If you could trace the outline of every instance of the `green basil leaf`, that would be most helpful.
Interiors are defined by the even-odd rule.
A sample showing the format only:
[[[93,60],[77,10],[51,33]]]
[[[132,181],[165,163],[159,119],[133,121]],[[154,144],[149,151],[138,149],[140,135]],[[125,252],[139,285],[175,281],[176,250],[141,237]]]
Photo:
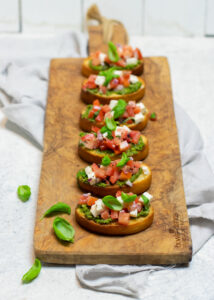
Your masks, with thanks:
[[[117,78],[120,76],[116,74],[114,74],[115,68],[113,67],[111,68],[107,69],[109,70],[99,72],[99,76],[100,75],[105,77],[105,81],[103,85],[106,86],[107,86],[112,79]]]
[[[123,115],[126,109],[127,104],[124,100],[120,99],[117,104],[113,109],[114,113],[114,119],[116,119],[122,115]]]
[[[27,185],[22,185],[18,187],[17,192],[19,199],[23,201],[24,203],[25,201],[26,203],[27,199],[28,201],[31,195],[31,190],[29,186]]]
[[[143,199],[144,207],[146,210],[149,208],[149,202],[150,202],[148,198],[144,195],[142,193],[141,198]]]
[[[63,218],[59,217],[56,217],[54,220],[53,224],[53,228],[57,237],[61,240],[73,243],[74,241],[75,230],[74,229],[68,221]]]
[[[108,46],[108,55],[109,59],[113,62],[117,62],[119,59],[120,58],[118,53],[117,48],[114,44],[113,42],[109,41]]]
[[[108,133],[107,137],[109,138],[107,139],[113,139],[113,137],[111,133],[111,129],[110,131],[106,126],[103,126],[100,130],[101,133],[103,133],[107,132]]]
[[[70,215],[71,213],[71,209],[69,205],[63,202],[59,202],[57,203],[52,206],[43,214],[42,218],[47,217],[45,216],[49,216],[55,213],[62,212],[66,213]]]
[[[116,129],[116,123],[113,118],[109,119],[111,118],[106,118],[105,121],[107,129],[109,129],[111,131],[115,131]]]
[[[38,276],[41,270],[41,264],[40,260],[36,258],[34,263],[32,267],[30,268],[28,272],[23,275],[22,280],[23,283],[28,283],[30,282]]]
[[[121,196],[123,201],[127,203],[132,202],[137,198],[137,195],[136,194],[132,195],[129,195],[123,192],[122,192]]]
[[[126,153],[124,152],[123,151],[121,160],[117,163],[117,167],[122,167],[130,160]]]
[[[120,211],[121,210],[123,206],[122,205],[117,198],[114,197],[110,195],[106,196],[102,199],[102,200],[105,205],[109,208],[116,211]]]
[[[107,156],[104,156],[101,163],[103,166],[107,166],[111,163],[111,159]]]

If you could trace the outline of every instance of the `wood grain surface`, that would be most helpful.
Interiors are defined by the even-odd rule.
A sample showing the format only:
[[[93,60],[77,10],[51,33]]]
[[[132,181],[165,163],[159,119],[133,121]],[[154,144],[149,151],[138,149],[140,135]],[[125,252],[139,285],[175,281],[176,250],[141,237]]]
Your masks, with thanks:
[[[74,210],[81,193],[76,182],[76,172],[87,164],[77,156],[77,148],[79,137],[79,115],[85,105],[80,99],[80,89],[83,78],[80,74],[82,59],[58,59],[52,60],[50,71],[50,77],[45,126],[44,153],[41,175],[34,238],[35,255],[43,261],[51,263],[70,264],[95,264],[99,263],[116,264],[163,264],[186,263],[191,259],[191,239],[183,187],[179,147],[173,107],[171,86],[169,69],[167,59],[162,57],[145,58],[145,67],[144,78],[146,82],[146,94],[143,101],[150,111],[156,111],[158,120],[154,122],[150,121],[143,133],[148,137],[150,145],[150,153],[145,162],[151,167],[153,174],[153,181],[149,192],[155,196],[152,202],[155,212],[153,225],[144,231],[130,236],[116,237],[103,236],[91,233],[80,227],[76,222],[74,216]],[[54,216],[40,221],[42,214],[57,201],[63,201],[71,206],[72,212],[70,216],[61,214],[74,226],[76,232],[74,245],[62,243],[55,237],[52,227]]]

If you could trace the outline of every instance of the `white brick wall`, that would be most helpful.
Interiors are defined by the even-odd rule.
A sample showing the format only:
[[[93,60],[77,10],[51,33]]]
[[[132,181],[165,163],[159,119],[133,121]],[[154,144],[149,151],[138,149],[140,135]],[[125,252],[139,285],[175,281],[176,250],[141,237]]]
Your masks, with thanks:
[[[177,36],[195,36],[214,35],[214,0],[0,0],[0,32],[10,32],[37,33],[42,34],[59,32],[74,29],[83,30],[83,23],[87,9],[92,3],[97,3],[101,11],[104,16],[122,21],[126,27],[130,35]]]

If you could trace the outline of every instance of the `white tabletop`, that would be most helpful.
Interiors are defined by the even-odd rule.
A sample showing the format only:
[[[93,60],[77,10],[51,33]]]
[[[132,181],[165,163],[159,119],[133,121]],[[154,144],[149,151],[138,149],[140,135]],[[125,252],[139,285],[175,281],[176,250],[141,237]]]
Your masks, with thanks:
[[[121,299],[129,298],[123,296],[96,292],[81,287],[75,276],[75,269],[71,266],[43,265],[41,273],[35,281],[27,285],[21,285],[21,277],[29,268],[32,264],[34,259],[33,248],[33,231],[39,180],[42,156],[42,152],[31,143],[11,124],[7,122],[0,111],[0,218],[1,222],[0,239],[0,299],[10,300],[57,299],[69,300],[74,299]],[[165,38],[143,37],[133,37],[130,43],[143,49],[144,56],[167,56],[170,64],[174,100],[182,106],[198,126],[204,139],[206,155],[214,171],[214,136],[213,132],[214,94],[214,39],[196,38]],[[206,244],[194,257],[188,268],[182,268],[171,275],[181,281],[182,289],[175,291],[177,299],[214,299],[214,288],[210,286],[214,273],[214,239],[212,238]],[[151,289],[145,293],[145,299],[161,299],[162,286],[155,284],[158,277],[163,275],[152,274],[149,283]],[[16,193],[17,187],[22,184],[28,184],[32,189],[32,196],[28,202],[22,203],[17,197]],[[168,294],[165,288],[163,299],[172,299],[172,295]],[[163,279],[163,287],[167,286]],[[0,60],[2,50],[0,45]]]

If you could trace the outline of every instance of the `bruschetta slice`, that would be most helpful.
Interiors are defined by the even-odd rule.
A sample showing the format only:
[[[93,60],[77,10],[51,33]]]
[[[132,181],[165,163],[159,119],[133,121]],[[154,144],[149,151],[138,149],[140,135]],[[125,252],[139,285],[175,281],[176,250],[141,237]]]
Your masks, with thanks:
[[[81,158],[86,161],[90,163],[100,163],[105,155],[108,155],[112,160],[116,160],[120,158],[122,153],[125,152],[128,157],[133,157],[134,160],[142,160],[147,157],[149,151],[149,147],[147,138],[143,135],[139,131],[131,130],[126,126],[119,126],[111,127],[114,121],[111,121],[111,119],[106,118],[105,123],[107,125],[101,128],[96,127],[92,127],[92,132],[88,133],[82,132],[80,134],[80,139],[78,149],[78,153]]]
[[[84,102],[88,104],[94,103],[92,102],[97,99],[103,104],[108,104],[112,99],[117,100],[121,99],[121,98],[127,102],[131,100],[138,101],[144,97],[145,91],[145,81],[140,77],[134,75],[129,71],[123,71],[117,70],[116,71],[114,67],[105,71],[101,71],[98,75],[90,75],[89,78],[84,81],[82,86],[81,93],[81,97]]]
[[[131,101],[127,102],[121,99],[119,100],[111,100],[109,104],[104,105],[100,104],[99,100],[93,101],[93,104],[88,105],[82,112],[80,116],[80,128],[85,131],[90,132],[92,129],[92,125],[100,128],[104,126],[105,118],[114,118],[114,120],[118,122],[120,126],[125,124],[129,128],[133,130],[138,130],[140,131],[144,129],[147,124],[149,116],[149,112],[142,102],[136,103],[135,101]]]
[[[91,74],[97,74],[101,71],[103,71],[113,67],[118,70],[129,70],[135,75],[141,75],[143,72],[144,63],[143,58],[141,51],[137,48],[133,49],[130,45],[115,45],[111,42],[109,42],[108,49],[108,55],[100,51],[97,51],[83,61],[82,70],[82,74],[88,78]]]
[[[92,165],[88,166],[84,169],[79,170],[77,174],[77,180],[79,187],[85,191],[90,192],[96,195],[101,196],[112,195],[114,196],[119,189],[125,192],[132,192],[138,194],[145,192],[151,185],[152,175],[150,168],[145,164],[140,161],[134,161],[128,158],[124,152],[121,160],[111,161],[108,156],[104,157],[104,158],[100,164],[93,163]],[[107,166],[107,158],[110,162]]]
[[[127,194],[120,191],[118,191],[115,197],[109,196],[105,196],[104,198],[100,199],[94,197],[90,194],[83,194],[80,198],[75,211],[75,216],[78,223],[87,230],[97,233],[107,235],[125,235],[137,233],[149,227],[153,223],[154,212],[153,207],[149,204],[152,197],[148,192],[138,196],[132,193]]]

